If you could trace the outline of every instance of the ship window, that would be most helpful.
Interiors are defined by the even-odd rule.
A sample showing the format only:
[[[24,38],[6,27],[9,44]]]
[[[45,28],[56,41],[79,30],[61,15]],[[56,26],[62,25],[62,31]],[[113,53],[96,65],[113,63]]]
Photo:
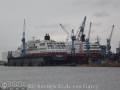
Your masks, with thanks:
[[[63,50],[65,47],[65,45],[62,45]]]
[[[36,48],[38,47],[34,44],[32,45],[34,46],[29,48]]]
[[[54,48],[53,44],[51,48],[54,49]]]
[[[61,49],[63,49],[63,46],[61,45],[58,47]]]
[[[34,46],[35,48],[35,43]]]
[[[40,43],[40,46],[45,46],[45,43]]]
[[[59,45],[56,45],[56,49],[59,49]]]
[[[54,48],[53,45],[48,45],[48,49],[53,49]]]

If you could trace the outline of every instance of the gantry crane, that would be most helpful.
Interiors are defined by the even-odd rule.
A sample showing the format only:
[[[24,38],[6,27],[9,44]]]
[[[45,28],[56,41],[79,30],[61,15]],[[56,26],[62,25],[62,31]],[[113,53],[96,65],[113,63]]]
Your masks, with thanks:
[[[118,61],[120,64],[120,42],[119,40],[119,45],[117,55],[118,53]]]
[[[74,34],[74,30],[72,28],[71,37],[72,42],[71,53],[73,55],[75,55],[75,50],[74,41],[76,40],[76,36]],[[60,25],[61,27],[68,36],[67,37],[67,42],[69,39],[69,33],[61,23]]]
[[[118,53],[120,56],[120,40],[119,42]]]
[[[66,29],[62,24],[59,24],[63,31],[67,34],[67,38],[66,41],[70,40],[69,39],[70,34],[69,33]]]
[[[86,16],[85,16],[81,26],[80,25],[80,30],[77,34],[76,37],[77,35],[77,39],[82,41],[83,43],[85,40],[85,36],[84,31],[86,20]]]
[[[26,52],[26,47],[25,42],[26,44],[25,34],[26,26],[26,22],[24,18],[23,30],[22,43],[22,49],[21,53],[22,51],[21,55],[24,56],[25,56]]]
[[[100,47],[100,39],[98,35],[97,37],[97,41],[96,39],[97,42],[96,42]]]
[[[72,43],[71,54],[74,55],[75,55],[75,48],[74,41],[76,40],[76,36],[74,34],[74,30],[72,28],[72,32],[71,37]]]
[[[111,41],[114,29],[115,26],[114,25],[113,23],[112,28],[109,38],[107,40],[107,46],[106,50],[107,48],[107,53],[108,57],[110,57],[111,51]]]
[[[88,38],[87,36],[86,40],[88,43],[90,40],[91,28],[92,22],[90,22],[89,30],[88,34]]]
[[[87,55],[89,55],[90,43],[89,41],[90,39],[91,28],[92,22],[90,22],[89,30],[87,39],[86,40],[86,45],[87,51]]]

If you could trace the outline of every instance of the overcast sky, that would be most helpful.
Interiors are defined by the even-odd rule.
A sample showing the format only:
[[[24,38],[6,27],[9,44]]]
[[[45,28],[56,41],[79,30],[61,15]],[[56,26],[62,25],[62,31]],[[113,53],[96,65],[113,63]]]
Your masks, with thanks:
[[[112,50],[116,51],[115,50],[115,48],[118,47],[118,41],[120,41],[120,0],[0,0],[0,52],[2,52],[8,50],[14,50],[21,44],[21,40],[23,28],[23,20],[25,17],[27,26],[26,30],[26,34],[27,40],[32,39],[33,35],[34,36],[38,39],[40,38],[42,40],[45,33],[50,33],[52,39],[57,40],[65,40],[66,38],[66,33],[60,28],[59,23],[62,23],[70,33],[72,28],[76,31],[77,31],[83,20],[84,16],[87,16],[87,20],[85,29],[85,33],[87,34],[89,27],[89,23],[91,20],[93,24],[92,26],[91,41],[93,42],[95,41],[97,36],[99,36],[102,44],[106,44],[106,38],[109,37],[110,32],[112,27],[112,24],[115,24],[115,29],[113,34],[112,43]]]

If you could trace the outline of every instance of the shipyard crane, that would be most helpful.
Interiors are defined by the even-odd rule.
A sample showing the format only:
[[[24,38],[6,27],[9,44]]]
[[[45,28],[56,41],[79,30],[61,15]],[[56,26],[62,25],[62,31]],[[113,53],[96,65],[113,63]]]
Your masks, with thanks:
[[[120,63],[120,41],[119,42],[118,52],[118,56],[119,56],[118,58]]]
[[[89,41],[90,39],[91,28],[92,22],[90,22],[89,30],[87,40],[86,38],[86,42],[87,54],[89,55],[90,43]]]
[[[70,40],[69,39],[69,33],[66,29],[62,24],[59,24],[62,29],[67,35],[67,37],[66,41]]]
[[[119,49],[120,47],[120,40],[119,42]]]
[[[89,30],[87,39],[86,40],[88,43],[90,39],[91,29],[92,22],[90,22]]]
[[[120,56],[120,42],[119,40],[119,43],[118,52]]]
[[[26,47],[25,42],[26,44],[25,34],[26,26],[26,22],[24,18],[23,30],[22,43],[22,49],[21,53],[22,51],[21,55],[24,56],[25,56],[26,52]]]
[[[83,43],[85,40],[85,36],[84,31],[86,20],[86,16],[85,16],[81,26],[80,25],[80,30],[77,34],[77,39],[82,41]]]
[[[76,36],[74,34],[74,30],[72,28],[71,38],[72,42],[71,53],[73,55],[75,55],[75,48],[74,41],[76,40]]]
[[[100,39],[98,35],[97,38],[97,42],[96,42],[99,46],[100,44]]]
[[[114,25],[113,23],[112,28],[109,38],[107,40],[107,53],[108,57],[110,57],[111,51],[111,41],[114,29]]]

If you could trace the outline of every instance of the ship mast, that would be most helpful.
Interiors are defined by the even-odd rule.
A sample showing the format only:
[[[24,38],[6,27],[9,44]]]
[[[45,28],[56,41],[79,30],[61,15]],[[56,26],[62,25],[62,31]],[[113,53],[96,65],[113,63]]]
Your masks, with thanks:
[[[26,22],[24,18],[23,30],[22,43],[22,56],[25,56],[26,52],[26,48],[25,43],[26,42],[25,35],[26,26]]]

